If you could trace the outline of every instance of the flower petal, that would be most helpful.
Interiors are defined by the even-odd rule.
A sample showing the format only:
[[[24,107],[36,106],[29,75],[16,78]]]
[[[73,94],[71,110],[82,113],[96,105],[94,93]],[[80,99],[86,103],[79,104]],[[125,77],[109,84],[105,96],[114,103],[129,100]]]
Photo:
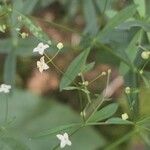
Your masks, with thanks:
[[[44,49],[43,48],[38,51],[40,55],[43,55],[44,53]]]
[[[63,135],[59,134],[56,135],[56,136],[59,140],[63,140],[64,139]]]
[[[38,46],[37,48],[36,46],[33,50],[33,52],[38,52],[39,50]]]
[[[72,145],[72,143],[68,138],[68,141],[66,141],[66,144],[70,146]]]
[[[45,49],[49,48],[49,46],[50,45],[46,44],[42,47]]]
[[[67,133],[63,133],[65,134],[63,135],[65,139],[68,139],[68,134]]]
[[[45,70],[49,69],[49,67],[45,62],[43,68]]]
[[[66,141],[62,140],[60,144],[60,148],[64,148],[66,145]]]

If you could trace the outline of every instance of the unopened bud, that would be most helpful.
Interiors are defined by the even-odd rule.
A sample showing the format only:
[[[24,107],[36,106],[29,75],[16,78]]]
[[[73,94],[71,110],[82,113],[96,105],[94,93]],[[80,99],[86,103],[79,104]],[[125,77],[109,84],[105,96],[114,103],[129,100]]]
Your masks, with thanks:
[[[126,87],[125,89],[125,93],[128,94],[130,94],[131,89],[129,88],[131,87]]]
[[[146,51],[144,51],[141,53],[141,57],[145,60],[149,58],[150,52]]]

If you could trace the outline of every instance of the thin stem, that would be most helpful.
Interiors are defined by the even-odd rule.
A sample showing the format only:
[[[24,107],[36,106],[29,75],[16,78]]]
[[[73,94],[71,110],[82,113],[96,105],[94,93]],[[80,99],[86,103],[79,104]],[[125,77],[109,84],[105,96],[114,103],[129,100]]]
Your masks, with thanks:
[[[113,149],[128,139],[133,135],[135,134],[135,131],[132,131],[126,134],[126,135],[119,139],[115,142],[108,146],[109,147],[104,148],[104,150],[112,150]]]
[[[143,70],[148,63],[149,62],[149,58],[144,64],[142,68],[140,69]]]
[[[42,21],[47,23],[50,24],[50,25],[63,30],[66,31],[79,34],[79,35],[83,36],[80,32],[72,29],[61,24],[58,24],[58,23],[46,20],[33,16],[30,17],[35,18]]]
[[[108,0],[106,0],[105,4],[102,14],[103,16],[105,12],[107,6]]]
[[[98,79],[103,76],[103,74],[99,74],[96,78],[91,81],[90,81],[88,85],[92,84],[94,82]]]
[[[47,64],[53,60],[58,54],[60,52],[60,48],[51,59],[51,60],[48,61]]]
[[[1,18],[7,15],[9,13],[3,13],[5,14],[1,14],[0,17]]]
[[[5,121],[7,124],[8,118],[8,98],[6,94],[6,102],[5,115]]]
[[[145,51],[147,51],[147,49],[141,45],[138,46],[138,47]]]
[[[102,104],[105,100],[105,96],[107,91],[108,83],[109,85],[110,75],[111,71],[108,70],[108,72],[106,84],[105,93],[103,95],[102,99],[99,104],[99,105],[96,106],[96,107],[89,117],[87,118],[86,123],[90,120],[90,118],[94,115],[97,110]],[[98,98],[99,98],[99,97],[98,96]]]
[[[91,103],[91,101],[90,94],[87,92],[84,94],[86,94],[88,102]],[[83,74],[81,72],[81,78],[83,83],[85,82],[85,80]],[[87,86],[83,84],[84,88],[86,92],[87,90],[88,91]]]
[[[57,70],[57,71],[63,75],[65,74],[52,60],[45,52],[44,54],[45,56],[49,61]],[[71,80],[69,76],[65,75],[69,80]],[[73,84],[77,86],[79,86],[74,82],[73,80]]]
[[[83,112],[83,104],[81,92],[78,90],[79,99],[80,107],[80,112],[83,113],[82,110]],[[84,115],[81,114],[82,119],[85,124],[85,119]]]

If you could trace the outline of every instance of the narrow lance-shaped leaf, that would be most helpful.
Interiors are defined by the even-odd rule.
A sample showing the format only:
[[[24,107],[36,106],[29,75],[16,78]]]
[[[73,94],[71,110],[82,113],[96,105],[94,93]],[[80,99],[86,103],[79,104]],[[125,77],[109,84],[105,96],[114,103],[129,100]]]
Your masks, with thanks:
[[[30,150],[30,148],[25,144],[21,141],[20,141],[17,139],[16,139],[9,137],[2,137],[4,138],[0,138],[0,142],[1,140],[3,144],[3,148],[5,149],[14,150]]]
[[[95,62],[91,62],[93,63],[90,63],[86,65],[85,66],[83,70],[83,73],[90,71],[92,68],[93,70],[93,68],[95,64]]]
[[[118,108],[118,104],[114,103],[113,104],[109,104],[109,105],[96,112],[90,119],[89,121],[91,122],[95,122],[104,120],[110,117],[114,114],[116,113],[114,112],[116,112]]]
[[[114,117],[116,118],[111,118],[106,121],[107,124],[115,124],[118,125],[116,124],[121,125],[126,125],[133,124],[133,122],[126,120],[124,120],[120,118]]]
[[[60,85],[60,91],[64,89],[62,88],[65,88],[72,83],[75,78],[78,74],[78,73],[82,72],[82,71],[84,68],[86,61],[88,55],[90,51],[89,47],[88,49],[85,50],[72,61],[67,70],[64,74],[61,80]]]
[[[134,60],[135,60],[138,49],[137,44],[141,39],[142,35],[142,30],[141,30],[137,32],[130,43],[125,51],[129,59],[130,63],[133,68],[134,65]],[[120,65],[120,66],[119,70],[122,75],[125,75],[129,70],[129,66],[128,66],[122,62]]]
[[[120,24],[122,23],[133,16],[135,14],[136,10],[136,6],[135,5],[131,5],[126,8],[122,10],[118,13],[111,19],[103,30],[99,33],[98,38],[99,39],[103,38],[103,36],[104,36],[110,31],[116,27]]]
[[[14,84],[15,79],[16,67],[16,56],[14,52],[15,51],[11,51],[7,56],[5,61],[4,70],[4,82],[7,84],[9,84],[13,86]]]
[[[37,138],[41,137],[46,136],[60,132],[64,130],[67,130],[81,126],[82,125],[78,123],[74,123],[74,124],[65,125],[61,126],[48,130],[44,131],[33,137],[33,138]]]
[[[150,32],[150,25],[148,21],[146,20],[144,20],[140,21],[142,20],[138,20],[134,19],[136,20],[131,20],[123,23],[118,26],[117,29],[124,30],[129,30],[133,27],[139,27],[143,29],[145,31]]]
[[[86,25],[85,31],[86,33],[90,33],[91,35],[95,35],[98,31],[97,19],[96,14],[96,13],[93,2],[92,0],[83,0],[83,7],[85,19]],[[89,12],[90,10],[90,14]]]
[[[145,17],[146,13],[146,9],[145,0],[134,0],[134,2],[137,6],[137,10],[139,14],[141,17]]]
[[[34,22],[33,24],[33,21],[27,17],[21,14],[20,15],[22,19],[21,18],[22,23],[26,26],[35,37],[41,41],[45,42],[46,43],[51,45],[51,41],[50,41],[48,36],[43,32],[41,28],[36,26]]]

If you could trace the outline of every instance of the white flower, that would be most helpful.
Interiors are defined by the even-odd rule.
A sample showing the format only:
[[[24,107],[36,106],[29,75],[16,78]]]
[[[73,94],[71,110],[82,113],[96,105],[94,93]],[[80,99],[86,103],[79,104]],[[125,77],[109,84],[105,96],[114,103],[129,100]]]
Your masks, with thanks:
[[[60,134],[56,135],[57,137],[60,141],[60,148],[64,148],[66,145],[71,146],[72,145],[71,141],[70,141],[67,133],[65,133],[62,135]]]
[[[40,58],[40,61],[37,61],[37,67],[42,74],[43,70],[45,70],[49,69],[49,66],[45,63],[44,56]]]
[[[9,93],[11,88],[11,85],[1,84],[0,87],[0,92]]]
[[[48,46],[50,45],[46,44],[45,45],[41,42],[40,42],[37,47],[36,46],[33,50],[33,52],[39,52],[40,55],[43,55],[44,54],[44,50],[50,47]]]
[[[127,120],[129,118],[127,113],[123,113],[125,114],[121,114],[123,115],[121,116],[123,120]]]
[[[57,47],[59,50],[63,48],[63,43],[59,42],[57,45]]]

